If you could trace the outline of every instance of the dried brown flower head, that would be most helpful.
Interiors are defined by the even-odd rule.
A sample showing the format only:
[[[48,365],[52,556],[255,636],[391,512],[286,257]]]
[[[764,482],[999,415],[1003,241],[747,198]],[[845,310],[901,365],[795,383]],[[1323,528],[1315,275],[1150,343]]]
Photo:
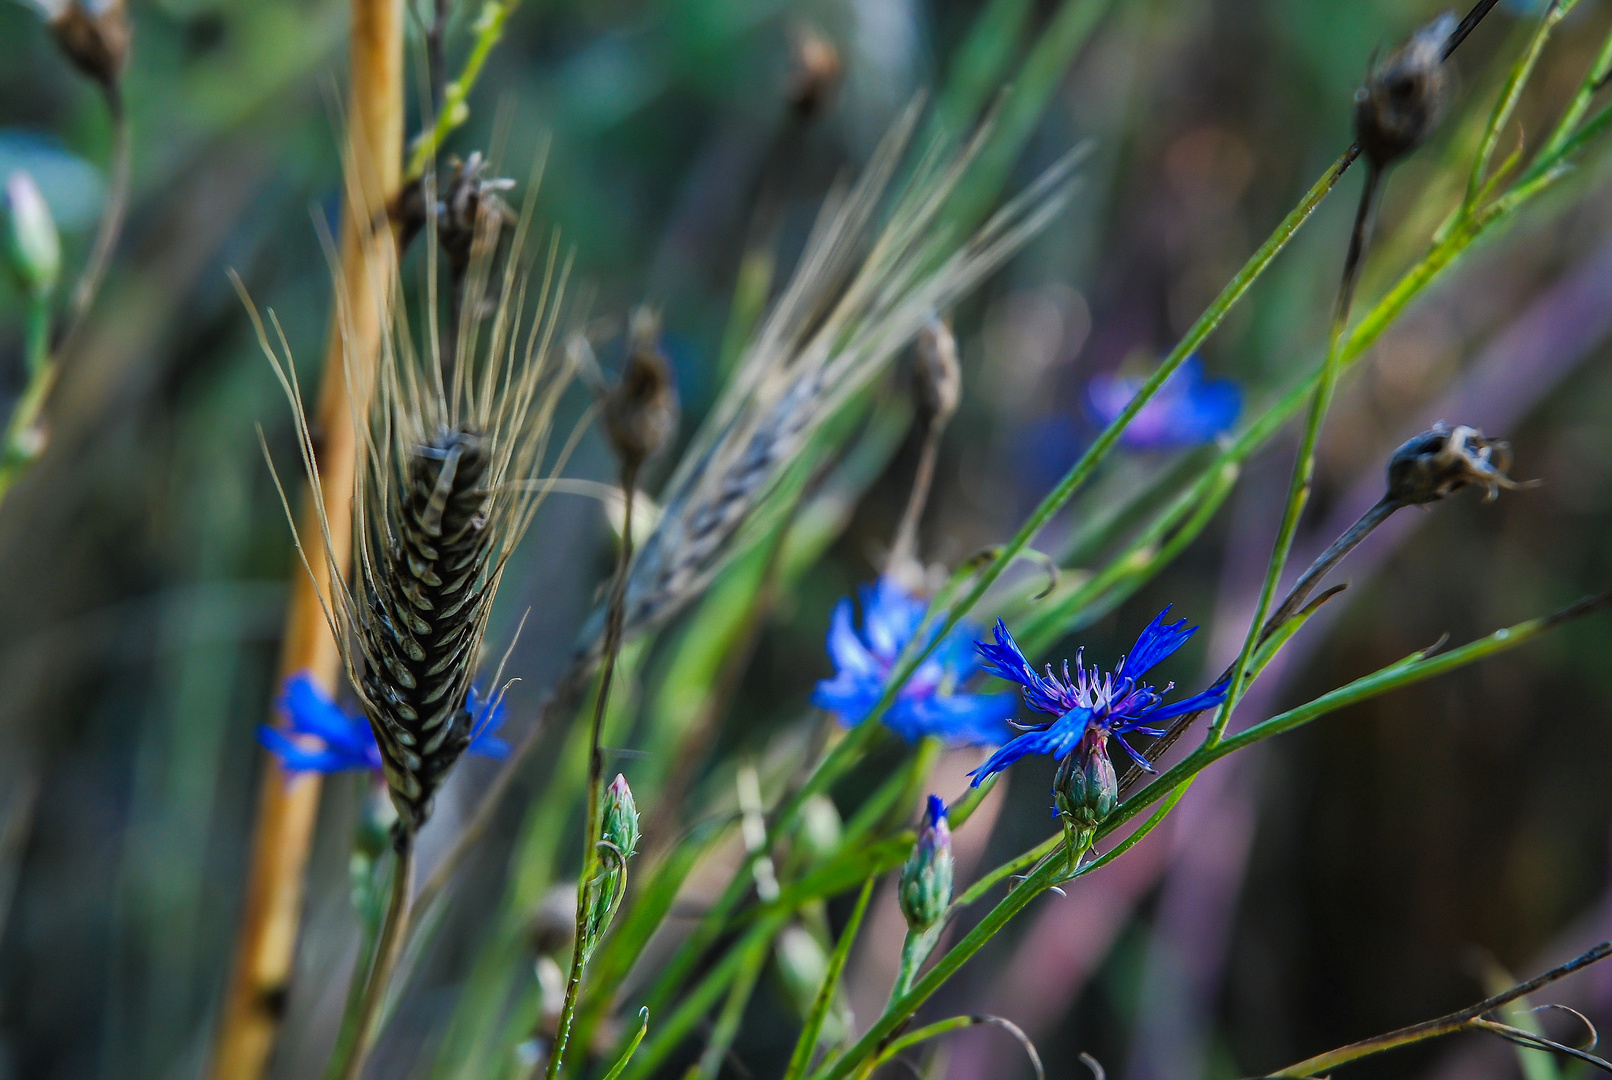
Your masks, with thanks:
[[[77,0],[71,0],[52,12],[48,19],[48,26],[64,55],[84,74],[94,79],[110,92],[115,89],[127,62],[131,33],[126,7],[123,0],[87,5]]]
[[[956,411],[961,396],[961,373],[955,338],[947,322],[933,315],[917,336],[914,360],[913,377],[916,403],[923,419],[930,425],[944,425]]]
[[[800,27],[793,37],[793,69],[785,96],[791,111],[802,121],[821,114],[831,104],[842,74],[842,62],[838,50],[828,39],[809,27]]]
[[[1486,489],[1486,500],[1494,500],[1502,488],[1513,490],[1520,486],[1507,475],[1511,462],[1510,446],[1505,440],[1486,438],[1480,430],[1462,424],[1451,429],[1441,422],[1401,445],[1392,455],[1388,468],[1388,497],[1403,505],[1419,505],[1438,501],[1469,485],[1480,485]]]
[[[604,407],[605,426],[614,450],[625,467],[636,468],[663,448],[675,433],[679,412],[676,390],[669,363],[659,345],[661,320],[658,312],[641,306],[632,315],[629,328],[627,358],[619,381],[606,395]]]
[[[1355,124],[1357,141],[1369,161],[1378,168],[1386,167],[1418,147],[1437,124],[1445,109],[1449,79],[1443,60],[1444,46],[1457,25],[1453,14],[1446,13],[1420,29],[1370,71],[1364,85],[1355,92]]]

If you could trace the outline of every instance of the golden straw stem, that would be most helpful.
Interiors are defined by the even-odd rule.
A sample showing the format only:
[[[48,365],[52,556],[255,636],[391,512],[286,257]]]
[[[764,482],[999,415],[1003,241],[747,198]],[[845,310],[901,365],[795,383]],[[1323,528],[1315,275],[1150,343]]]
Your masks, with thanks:
[[[353,0],[351,86],[348,114],[350,185],[369,205],[345,208],[341,239],[341,295],[332,322],[316,416],[323,503],[335,565],[346,565],[350,556],[356,444],[345,373],[351,365],[355,387],[368,386],[384,327],[377,276],[388,272],[393,258],[379,246],[392,244],[391,230],[371,225],[400,181],[403,135],[403,5],[401,0]],[[320,781],[318,774],[287,774],[272,755],[265,760],[242,919],[210,1076],[212,1080],[257,1080],[264,1072],[284,1012],[302,902],[304,872],[318,808]],[[300,531],[317,584],[299,567],[293,572],[279,677],[306,671],[326,693],[334,692],[340,673],[339,655],[320,606],[319,590],[329,596],[328,566],[310,492],[301,512]],[[341,331],[342,311],[346,311],[346,342]],[[363,415],[365,402],[355,402],[356,415]]]

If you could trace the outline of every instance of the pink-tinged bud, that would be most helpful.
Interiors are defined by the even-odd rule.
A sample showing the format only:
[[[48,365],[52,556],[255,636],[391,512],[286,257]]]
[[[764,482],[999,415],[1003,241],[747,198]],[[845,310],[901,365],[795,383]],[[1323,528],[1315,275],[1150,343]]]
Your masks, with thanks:
[[[48,205],[30,173],[19,170],[11,174],[5,185],[5,256],[12,270],[29,294],[38,297],[52,292],[59,276],[61,257],[59,237]]]
[[[930,795],[914,849],[902,872],[898,894],[901,908],[911,929],[920,932],[927,930],[940,919],[952,900],[954,860],[951,848],[951,837],[945,804],[938,796]]]

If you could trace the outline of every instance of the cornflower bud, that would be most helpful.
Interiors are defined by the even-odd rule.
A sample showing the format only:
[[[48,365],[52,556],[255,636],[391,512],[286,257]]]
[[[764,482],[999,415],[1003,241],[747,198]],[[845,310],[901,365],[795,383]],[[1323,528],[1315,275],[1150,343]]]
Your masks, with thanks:
[[[601,813],[599,851],[599,869],[592,883],[582,885],[594,888],[585,933],[583,957],[590,956],[607,930],[626,891],[628,861],[634,853],[640,837],[638,815],[631,791],[623,775],[618,774],[606,790]]]
[[[917,403],[921,413],[931,426],[944,425],[956,410],[961,395],[961,375],[955,339],[948,324],[938,317],[932,316],[916,338],[914,379]]]
[[[617,859],[624,864],[635,852],[640,836],[638,814],[630,787],[622,774],[618,774],[607,788],[602,812],[601,840],[613,848]]]
[[[1054,783],[1054,799],[1058,812],[1072,828],[1086,837],[1111,813],[1118,801],[1118,783],[1115,771],[1106,748],[1107,734],[1100,729],[1087,729],[1078,752],[1067,756],[1060,764]]]
[[[1402,505],[1420,505],[1440,500],[1468,485],[1477,484],[1486,488],[1486,502],[1495,499],[1500,489],[1514,490],[1520,486],[1507,475],[1511,462],[1510,446],[1505,440],[1486,438],[1480,430],[1462,424],[1452,428],[1439,421],[1433,428],[1406,441],[1392,454],[1387,471],[1388,497]]]
[[[914,849],[902,871],[898,894],[901,909],[911,929],[920,933],[928,930],[942,917],[952,898],[954,861],[945,803],[938,796],[930,795]]]
[[[606,396],[604,410],[605,426],[612,444],[623,465],[635,468],[657,452],[671,439],[678,421],[678,404],[674,382],[668,361],[659,348],[660,315],[646,307],[640,307],[631,316],[627,361],[619,381]]]
[[[1380,170],[1414,150],[1436,126],[1445,108],[1449,80],[1443,65],[1444,46],[1456,25],[1454,14],[1446,13],[1420,29],[1371,70],[1364,85],[1355,92],[1355,136],[1368,161]]]
[[[61,256],[59,237],[48,205],[30,174],[19,169],[10,175],[5,186],[5,256],[12,270],[28,294],[35,298],[45,297],[54,289],[59,276]]]

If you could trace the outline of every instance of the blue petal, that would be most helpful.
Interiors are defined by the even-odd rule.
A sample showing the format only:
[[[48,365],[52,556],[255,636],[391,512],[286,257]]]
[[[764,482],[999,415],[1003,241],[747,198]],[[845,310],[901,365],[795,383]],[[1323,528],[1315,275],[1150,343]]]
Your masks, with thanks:
[[[842,598],[836,605],[833,613],[827,644],[828,652],[836,667],[842,673],[847,672],[858,676],[882,678],[882,666],[876,657],[872,655],[853,627],[853,616],[852,603],[849,598]]]
[[[927,801],[926,810],[926,821],[929,828],[933,829],[937,827],[941,821],[945,819],[947,814],[947,808],[945,803],[938,795],[930,794]]]
[[[503,760],[508,756],[510,748],[508,742],[489,733],[483,732],[472,739],[468,747],[468,752],[497,760]]]
[[[1205,378],[1200,356],[1190,355],[1136,414],[1121,436],[1121,443],[1131,449],[1174,449],[1207,443],[1232,426],[1241,412],[1241,388],[1232,380]],[[1088,403],[1093,416],[1104,424],[1112,423],[1132,401],[1144,382],[1140,379],[1099,377],[1088,388]]]
[[[1171,609],[1168,605],[1140,634],[1133,648],[1116,668],[1116,674],[1122,674],[1133,679],[1138,679],[1154,666],[1178,650],[1196,631],[1198,627],[1188,627],[1185,618],[1167,626],[1163,621]]]
[[[813,705],[836,713],[847,726],[856,726],[862,722],[878,699],[882,690],[882,678],[860,678],[849,671],[842,671],[832,679],[826,679],[819,682],[811,698]]]
[[[266,725],[259,725],[257,734],[259,742],[278,757],[286,770],[293,772],[315,772],[327,774],[368,767],[368,761],[357,761],[332,749],[313,751],[300,746],[279,729]]]
[[[1001,678],[1025,686],[1024,701],[1028,707],[1054,716],[1061,715],[1067,707],[1064,687],[1055,679],[1046,679],[1036,674],[1003,623],[999,617],[994,632],[996,643],[976,642],[976,648],[984,661],[983,668]]]
[[[303,672],[288,678],[279,704],[287,717],[292,731],[317,737],[334,749],[348,756],[363,756],[374,742],[367,719],[347,712],[326,696],[307,673]]]
[[[893,660],[917,632],[928,606],[910,595],[891,579],[882,576],[875,585],[862,590],[864,625],[867,642],[873,654],[888,661]]]
[[[1032,755],[1050,754],[1058,758],[1064,757],[1079,744],[1093,715],[1091,710],[1078,707],[1068,711],[1046,729],[1022,734],[995,752],[982,766],[970,773],[975,787],[989,776],[1004,769],[1021,758]]]
[[[1223,681],[1198,694],[1160,707],[1136,719],[1152,723],[1204,709],[1217,704],[1225,698],[1228,687]],[[1132,730],[1135,723],[1125,726],[1122,730]]]
[[[1011,694],[978,695],[961,694],[957,695],[932,695],[925,698],[899,701],[886,715],[885,723],[910,742],[927,735],[939,737],[950,746],[999,745],[1009,740],[1012,734],[1005,721],[1016,712],[1017,699]]]

